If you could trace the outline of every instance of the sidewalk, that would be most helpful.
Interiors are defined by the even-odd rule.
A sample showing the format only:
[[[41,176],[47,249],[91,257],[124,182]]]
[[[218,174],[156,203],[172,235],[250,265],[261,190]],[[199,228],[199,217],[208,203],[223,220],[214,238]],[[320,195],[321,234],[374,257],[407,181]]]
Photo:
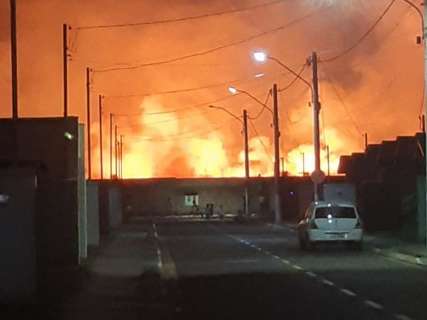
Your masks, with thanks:
[[[427,250],[426,246],[420,243],[417,243],[405,241],[398,238],[389,233],[382,232],[380,233],[365,233],[364,240],[371,250],[379,254],[395,259],[400,260],[405,262],[427,267]]]
[[[387,232],[367,233],[365,231],[364,238],[364,247],[376,253],[390,258],[425,267],[427,267],[427,247],[421,243],[417,243],[401,240],[397,236]],[[284,221],[281,225],[269,224],[272,228],[281,228],[295,232],[296,228],[296,223],[286,223]]]
[[[168,316],[174,308],[170,303],[169,295],[173,292],[161,278],[160,272],[158,250],[158,242],[154,235],[152,224],[137,224],[123,225],[112,233],[111,237],[105,241],[93,256],[88,259],[85,267],[87,274],[81,289],[67,298],[53,313],[57,319],[65,320],[72,319],[119,319],[123,318],[132,319],[137,319],[143,314],[150,318],[154,318],[158,316]]]

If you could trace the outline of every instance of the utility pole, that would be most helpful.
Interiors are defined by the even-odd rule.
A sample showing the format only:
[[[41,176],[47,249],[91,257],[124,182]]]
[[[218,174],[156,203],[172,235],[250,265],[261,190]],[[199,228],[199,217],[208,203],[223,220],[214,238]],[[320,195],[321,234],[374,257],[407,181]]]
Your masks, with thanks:
[[[281,175],[284,176],[285,176],[285,166],[284,157],[281,157]]]
[[[67,33],[69,28],[67,24],[63,24],[63,83],[64,89],[63,87],[64,93],[64,108],[63,112],[64,114],[64,118],[68,118],[68,37]]]
[[[123,137],[125,136],[121,135],[120,136],[120,153],[119,151],[120,157],[120,178],[123,179]]]
[[[18,94],[17,71],[17,46],[16,23],[16,0],[10,0],[10,12],[11,46],[11,62],[12,84],[12,119],[17,120],[19,116],[18,113]]]
[[[305,153],[303,153],[305,152],[301,153],[302,157],[302,175],[305,176]]]
[[[425,116],[424,114],[419,116],[420,126],[421,132],[425,133]]]
[[[86,84],[87,114],[87,132],[88,140],[87,138],[88,143],[87,147],[88,153],[88,178],[90,181],[92,177],[91,158],[91,132],[90,128],[91,124],[90,109],[90,68],[86,67]]]
[[[243,122],[244,138],[245,160],[245,212],[245,216],[249,217],[249,197],[248,193],[249,181],[250,172],[249,171],[249,156],[248,135],[248,130],[247,119],[248,117],[247,110],[243,110]]]
[[[327,156],[327,175],[330,176],[330,150],[329,145],[326,146]]]
[[[109,120],[110,118],[109,126],[110,148],[110,169],[110,179],[114,178],[113,177],[113,169],[112,171],[113,165],[112,163],[113,159],[113,150],[112,152],[113,146],[113,137],[112,139],[113,131],[113,115],[111,112],[110,115]]]
[[[279,123],[278,100],[277,88],[277,84],[273,84],[273,88],[272,92],[273,96],[273,114],[274,136],[274,153],[275,157],[274,164],[274,189],[275,219],[275,223],[277,224],[281,222],[281,212],[280,189],[279,183],[280,171],[280,151],[279,142],[280,136]]]
[[[102,181],[103,179],[103,120],[103,113],[102,108],[103,110],[102,102],[103,96],[101,95],[99,95],[99,133],[100,153],[100,177]]]
[[[114,139],[115,149],[115,170],[116,180],[118,177],[118,140],[117,131],[118,129],[116,124],[115,127],[115,135]]]
[[[365,152],[367,150],[368,146],[368,134],[366,133],[364,133],[364,138]]]
[[[318,66],[317,55],[314,51],[311,58],[313,78],[312,93],[313,122],[313,132],[315,167],[315,172],[319,173],[321,172],[320,157],[320,136],[319,115],[321,106],[319,101],[318,82]],[[314,182],[314,198],[316,202],[323,199],[321,187],[321,183]]]

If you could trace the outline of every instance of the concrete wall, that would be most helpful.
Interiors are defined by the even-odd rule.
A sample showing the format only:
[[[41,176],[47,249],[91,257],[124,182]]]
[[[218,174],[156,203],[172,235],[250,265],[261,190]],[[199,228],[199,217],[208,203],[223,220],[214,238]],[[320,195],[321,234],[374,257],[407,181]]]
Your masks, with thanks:
[[[85,144],[84,146],[85,128],[83,124],[79,124],[78,133],[79,131],[78,140],[78,202],[78,206],[79,246],[79,262],[87,258],[87,248],[88,244],[87,235],[87,193],[86,189],[85,168]]]
[[[417,236],[417,241],[427,244],[427,227],[426,204],[426,178],[423,176],[419,176],[417,179],[417,232],[416,230]]]
[[[29,161],[41,163],[38,171],[38,187],[36,223],[38,250],[38,261],[45,267],[41,270],[46,270],[50,267],[77,265],[79,261],[78,205],[78,122],[76,117],[65,118],[59,118],[21,119],[15,122],[8,119],[0,119],[0,160],[15,159],[19,161]]]
[[[36,252],[35,219],[36,178],[34,170],[22,169],[0,169],[0,194],[7,195],[11,198],[6,204],[0,204],[0,253],[1,257],[0,268],[0,301],[5,301],[25,299],[30,298],[34,295],[37,286],[36,273]]]
[[[122,224],[122,200],[121,189],[118,185],[110,184],[108,191],[108,204],[109,228],[112,229],[116,228]]]
[[[138,215],[164,215],[187,214],[191,214],[194,208],[185,205],[185,195],[193,194],[197,194],[199,198],[199,208],[204,209],[207,203],[213,203],[215,207],[222,205],[225,213],[237,214],[239,210],[243,210],[244,197],[244,179],[146,179],[148,180],[131,181],[123,183],[123,206],[125,210],[131,211]],[[249,207],[250,212],[260,212],[259,196],[263,194],[260,190],[262,186],[254,182],[249,185],[250,200]],[[265,192],[265,196],[268,197],[269,192]]]
[[[88,182],[87,185],[87,226],[88,246],[99,246],[100,240],[100,228],[99,205],[99,197],[98,190],[99,190],[97,182]]]

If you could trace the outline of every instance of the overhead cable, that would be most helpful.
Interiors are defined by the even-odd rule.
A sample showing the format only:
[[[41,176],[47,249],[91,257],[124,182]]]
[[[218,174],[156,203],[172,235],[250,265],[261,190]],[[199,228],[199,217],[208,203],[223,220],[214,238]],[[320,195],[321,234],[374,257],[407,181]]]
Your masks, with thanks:
[[[385,9],[381,14],[370,27],[355,43],[338,54],[332,57],[324,59],[321,59],[320,62],[332,62],[344,56],[360,45],[374,30],[382,20],[392,7],[395,4],[396,0],[391,0],[389,4],[387,5]]]
[[[221,11],[219,12],[203,14],[178,18],[163,19],[157,20],[129,23],[113,24],[95,25],[79,26],[74,29],[81,30],[106,29],[122,28],[129,27],[135,27],[153,25],[159,25],[196,20],[207,18],[215,17],[247,11],[253,10],[281,3],[287,0],[273,0],[275,1],[266,2],[257,4],[250,6],[240,8]]]
[[[303,16],[290,21],[286,24],[269,30],[263,31],[249,37],[223,45],[215,47],[205,50],[181,56],[173,58],[151,62],[144,63],[138,64],[132,66],[128,66],[104,68],[95,69],[94,72],[100,73],[107,72],[125,70],[132,70],[147,67],[160,65],[167,64],[188,59],[206,55],[227,48],[243,44],[266,35],[280,31],[290,27],[315,15],[318,14],[321,9],[317,9]]]

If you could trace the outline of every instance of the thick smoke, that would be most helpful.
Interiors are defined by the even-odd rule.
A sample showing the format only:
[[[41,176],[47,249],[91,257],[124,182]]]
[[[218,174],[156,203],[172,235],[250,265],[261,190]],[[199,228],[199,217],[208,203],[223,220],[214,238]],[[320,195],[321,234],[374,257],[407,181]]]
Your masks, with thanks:
[[[137,0],[120,1],[120,7],[115,0],[73,1],[51,0],[18,0],[18,34],[20,114],[24,116],[57,116],[62,114],[62,23],[72,25],[69,44],[71,59],[69,66],[70,111],[85,123],[85,67],[98,70],[104,67],[133,65],[164,60],[205,50],[270,30],[311,13],[309,17],[282,30],[202,56],[162,65],[132,70],[103,73],[94,72],[92,78],[93,160],[97,161],[99,145],[97,131],[97,94],[106,95],[104,111],[104,154],[108,156],[108,113],[136,115],[116,118],[119,129],[125,136],[125,173],[130,176],[242,175],[243,169],[241,125],[224,113],[199,105],[204,102],[213,102],[228,95],[227,85],[181,93],[144,97],[115,97],[136,94],[155,94],[159,92],[204,86],[239,79],[247,79],[234,84],[263,100],[274,81],[282,88],[293,78],[289,75],[279,75],[283,71],[272,63],[256,66],[248,55],[256,48],[266,48],[268,52],[298,70],[314,49],[318,52],[320,59],[334,56],[357,41],[386,7],[388,1],[348,0],[319,0],[289,1],[241,13],[171,24],[116,29],[78,30],[79,26],[121,23],[183,17],[253,5],[262,2],[245,0],[211,1],[181,0],[177,1]],[[417,118],[421,103],[423,80],[422,62],[423,48],[415,44],[419,24],[418,17],[404,3],[397,2],[390,12],[364,41],[348,54],[333,62],[319,64],[319,72],[322,107],[322,143],[330,145],[335,160],[341,154],[362,149],[362,133],[368,132],[371,141],[376,142],[403,134],[412,134],[417,128]],[[280,95],[281,151],[289,154],[287,167],[297,172],[299,154],[311,151],[311,110],[308,106],[310,96],[303,84],[298,83]],[[9,22],[8,1],[0,1],[0,116],[9,116],[10,95]],[[260,139],[251,127],[251,156],[255,174],[271,174],[271,115],[265,111],[255,123]],[[240,115],[244,107],[254,116],[261,107],[245,96],[237,96],[214,103]],[[178,111],[162,115],[153,115],[153,109]],[[266,74],[263,78],[248,80],[260,71]],[[310,81],[311,75],[308,68],[303,76]],[[147,138],[171,141],[146,142]],[[206,152],[204,146],[212,142],[212,148]],[[145,172],[138,171],[142,161]],[[209,151],[217,157],[205,156]]]

